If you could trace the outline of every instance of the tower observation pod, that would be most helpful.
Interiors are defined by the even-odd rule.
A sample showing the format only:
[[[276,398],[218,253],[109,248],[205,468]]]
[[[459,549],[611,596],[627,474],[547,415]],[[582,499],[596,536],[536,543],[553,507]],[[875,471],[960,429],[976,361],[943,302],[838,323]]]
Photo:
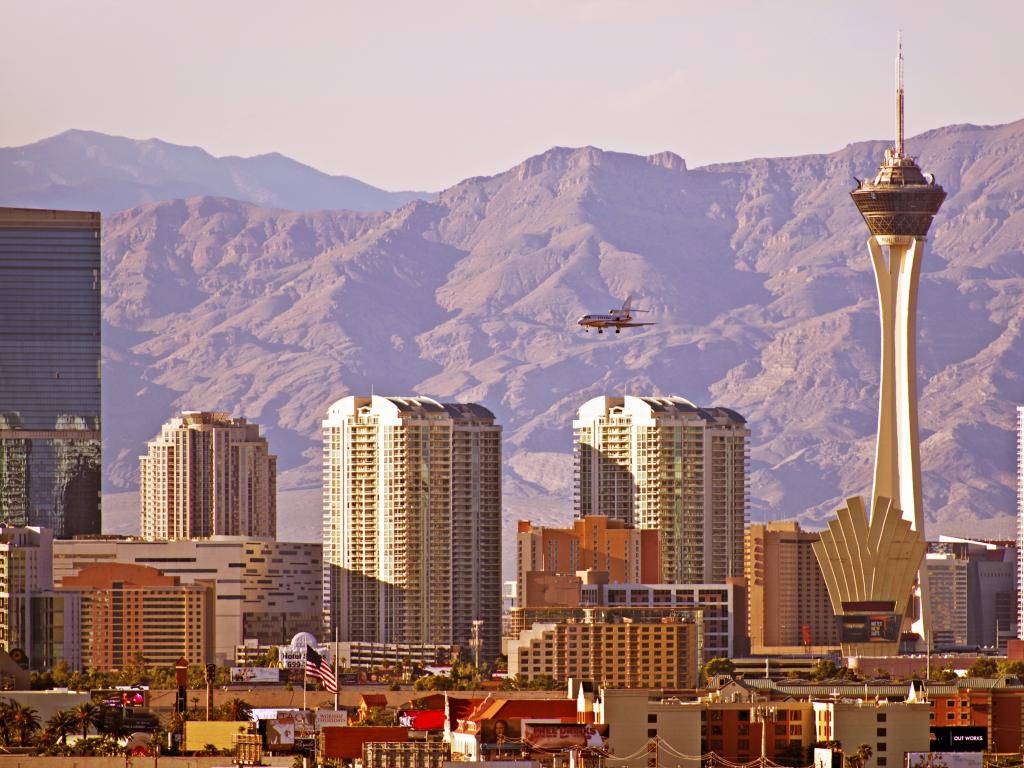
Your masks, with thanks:
[[[867,245],[875,276],[880,308],[881,358],[878,428],[870,521],[859,497],[851,498],[815,548],[839,620],[843,650],[850,655],[881,655],[897,652],[900,639],[914,633],[922,640],[928,641],[927,581],[920,572],[925,550],[918,433],[916,363],[916,309],[921,264],[927,232],[947,193],[904,152],[904,100],[902,44],[898,37],[896,64],[896,140],[873,179],[860,182],[850,194],[870,232]]]

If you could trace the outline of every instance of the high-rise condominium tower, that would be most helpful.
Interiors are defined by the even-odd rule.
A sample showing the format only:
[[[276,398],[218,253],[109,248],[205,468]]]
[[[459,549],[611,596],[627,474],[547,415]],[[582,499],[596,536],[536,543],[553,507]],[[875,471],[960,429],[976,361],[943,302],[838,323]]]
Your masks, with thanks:
[[[493,659],[500,650],[501,602],[501,428],[490,411],[480,405],[440,403],[425,397],[345,397],[331,405],[324,423],[324,583],[325,618],[329,633],[349,641],[456,644],[471,652],[474,622],[480,620],[481,659]]]
[[[198,539],[216,535],[276,537],[276,456],[270,454],[266,439],[260,435],[259,426],[221,412],[186,411],[164,423],[159,435],[148,443],[148,455],[140,457],[141,530],[143,537],[154,540]]]
[[[747,518],[748,431],[744,417],[726,408],[699,408],[681,397],[602,397],[592,399],[581,407],[573,424],[575,436],[575,515],[580,518],[596,514],[619,519],[639,529],[658,529],[661,542],[662,580],[666,583],[724,583],[728,577],[744,576],[744,531]]]
[[[43,526],[51,529],[57,538],[101,533],[100,494],[101,453],[100,418],[100,213],[0,208],[0,457],[0,524],[15,526]]]

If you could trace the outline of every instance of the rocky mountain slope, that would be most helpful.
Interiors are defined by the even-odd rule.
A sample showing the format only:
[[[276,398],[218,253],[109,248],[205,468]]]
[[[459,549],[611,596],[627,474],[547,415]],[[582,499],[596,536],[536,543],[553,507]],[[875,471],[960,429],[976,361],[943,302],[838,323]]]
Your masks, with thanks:
[[[89,131],[71,130],[26,146],[0,148],[0,205],[98,210],[110,213],[150,202],[201,195],[225,196],[262,205],[294,210],[343,209],[361,211],[393,210],[412,200],[430,196],[415,192],[387,192],[350,177],[328,175],[276,153],[251,157],[214,157],[200,148],[176,145],[155,139],[141,141]]]
[[[566,520],[571,514],[571,419],[583,400],[604,392],[679,394],[701,404],[729,405],[747,416],[752,430],[751,518],[792,517],[818,522],[846,495],[868,491],[877,411],[878,320],[864,226],[848,196],[854,177],[874,174],[886,144],[868,141],[826,155],[754,160],[691,170],[674,154],[641,157],[586,148],[550,150],[494,177],[468,179],[429,201],[414,201],[391,213],[288,212],[210,196],[150,204],[111,216],[105,228],[105,454],[110,488],[133,488],[138,454],[166,416],[181,408],[223,408],[264,423],[280,462],[282,488],[314,488],[320,483],[318,425],[330,401],[352,392],[413,393],[484,402],[505,426],[507,516]],[[1010,535],[1015,507],[1015,405],[1024,401],[1024,125],[1023,121],[999,127],[953,126],[917,136],[908,145],[950,195],[931,231],[921,288],[919,364],[924,494],[932,532]],[[617,335],[584,334],[573,322],[586,311],[605,311],[631,292],[658,325]],[[309,510],[295,510],[316,523],[315,493]]]

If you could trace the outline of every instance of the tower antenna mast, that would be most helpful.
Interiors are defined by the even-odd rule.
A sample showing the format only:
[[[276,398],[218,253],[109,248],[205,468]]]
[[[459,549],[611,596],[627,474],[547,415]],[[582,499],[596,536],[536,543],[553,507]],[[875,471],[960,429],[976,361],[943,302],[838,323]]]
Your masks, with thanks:
[[[904,147],[904,66],[902,50],[902,32],[900,29],[897,33],[897,54],[895,63],[896,97],[896,139],[895,154],[897,158],[902,158]]]

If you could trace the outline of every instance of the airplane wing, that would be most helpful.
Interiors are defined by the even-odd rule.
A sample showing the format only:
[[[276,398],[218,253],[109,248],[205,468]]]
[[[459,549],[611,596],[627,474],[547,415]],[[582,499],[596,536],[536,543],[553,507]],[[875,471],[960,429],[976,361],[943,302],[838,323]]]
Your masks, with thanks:
[[[657,324],[652,322],[643,323],[639,323],[630,322],[626,323],[616,323],[620,327],[631,327],[650,326]]]

